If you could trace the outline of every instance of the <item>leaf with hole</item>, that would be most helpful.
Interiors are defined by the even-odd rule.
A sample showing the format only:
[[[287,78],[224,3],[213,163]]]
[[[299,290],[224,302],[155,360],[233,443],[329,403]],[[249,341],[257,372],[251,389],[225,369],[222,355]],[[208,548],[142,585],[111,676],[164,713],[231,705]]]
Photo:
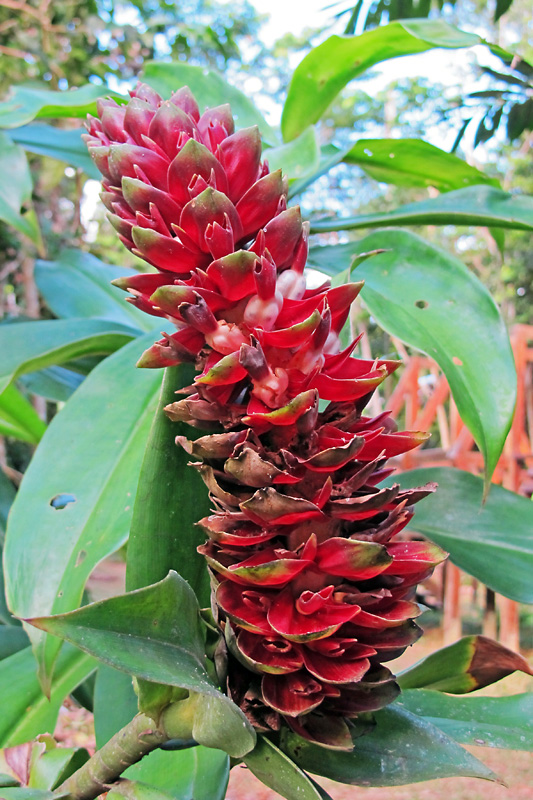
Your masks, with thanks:
[[[61,411],[52,421],[25,475],[12,510],[6,541],[5,560],[9,603],[14,613],[22,617],[59,613],[73,609],[79,605],[87,578],[97,563],[120,547],[127,539],[141,462],[160,387],[161,375],[155,371],[134,369],[135,361],[144,348],[153,342],[153,333],[124,347],[96,367]],[[32,629],[31,633],[44,685],[49,681],[61,642]],[[45,323],[52,325],[66,325],[73,330],[74,320]],[[75,502],[60,503],[63,494],[74,498]],[[47,552],[47,569],[42,569],[42,552]],[[109,323],[83,321],[84,326],[105,325]],[[56,507],[50,503],[57,497]]]
[[[353,274],[366,282],[361,295],[367,308],[380,326],[409,345],[426,353],[438,363],[445,373],[462,419],[470,430],[484,456],[487,477],[491,476],[501,453],[513,416],[516,394],[516,375],[513,355],[505,325],[491,296],[475,275],[457,259],[409,232],[391,230],[373,234],[356,243],[311,249],[310,262],[330,274],[346,268],[355,254],[379,248],[387,249],[358,267]]]
[[[281,126],[284,140],[290,141],[298,136],[306,127],[318,121],[331,103],[348,82],[359,76],[374,65],[396,57],[425,52],[436,47],[453,48],[469,47],[478,44],[482,41],[479,36],[461,31],[442,20],[431,20],[415,19],[391,23],[366,32],[358,36],[332,36],[309,52],[294,71],[283,110]]]
[[[359,139],[343,159],[345,163],[359,166],[371,177],[380,182],[409,187],[427,187],[432,186],[442,192],[458,189],[473,185],[488,184],[499,188],[499,183],[495,178],[490,178],[482,172],[456,156],[420,139]]]

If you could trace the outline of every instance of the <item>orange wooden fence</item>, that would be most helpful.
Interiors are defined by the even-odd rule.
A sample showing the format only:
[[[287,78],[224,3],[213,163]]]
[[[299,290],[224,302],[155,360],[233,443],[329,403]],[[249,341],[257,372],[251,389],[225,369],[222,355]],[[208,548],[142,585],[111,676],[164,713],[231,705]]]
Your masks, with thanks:
[[[483,459],[469,431],[460,419],[446,379],[432,360],[424,356],[413,355],[406,358],[406,365],[393,392],[387,399],[375,398],[373,411],[378,411],[383,403],[408,429],[421,430],[438,429],[439,446],[412,451],[397,459],[399,469],[448,465],[480,475],[483,470]],[[517,404],[513,423],[492,481],[526,496],[533,495],[533,326],[517,325],[512,330],[511,339],[518,376]],[[519,628],[518,605],[506,598],[494,595],[487,590],[483,630],[488,635],[497,636],[501,643],[516,650],[519,644]],[[464,579],[459,569],[449,562],[443,570],[444,637],[446,642],[453,641],[462,633],[461,606],[461,595]],[[496,611],[500,622],[498,631]],[[403,351],[401,343],[395,343]]]

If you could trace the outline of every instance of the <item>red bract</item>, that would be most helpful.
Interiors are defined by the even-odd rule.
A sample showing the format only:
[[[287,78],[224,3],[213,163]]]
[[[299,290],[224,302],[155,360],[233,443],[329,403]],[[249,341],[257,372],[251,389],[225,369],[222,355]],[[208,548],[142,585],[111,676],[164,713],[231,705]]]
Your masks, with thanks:
[[[273,731],[285,723],[302,736],[329,747],[352,748],[349,719],[392,702],[399,690],[391,672],[381,664],[396,657],[417,638],[415,588],[446,555],[433,544],[396,538],[409,522],[413,504],[435,489],[434,485],[402,491],[398,485],[382,488],[377,485],[391,473],[385,461],[422,444],[428,436],[420,432],[398,432],[387,411],[374,418],[362,415],[371,395],[400,362],[389,360],[366,361],[352,357],[357,341],[341,352],[339,336],[362,283],[307,289],[303,272],[306,260],[308,228],[297,208],[286,209],[286,182],[260,162],[261,142],[256,128],[236,132],[227,105],[201,113],[186,87],[164,102],[150,87],[138,86],[126,108],[101,100],[98,120],[90,119],[87,140],[91,154],[104,176],[104,200],[123,242],[160,271],[117,281],[139,308],[169,321],[174,328],[142,355],[139,367],[164,367],[188,361],[197,364],[197,377],[166,410],[170,419],[185,422],[208,433],[191,442],[180,435],[176,440],[192,457],[213,501],[213,514],[199,522],[209,539],[200,549],[213,575],[214,603],[229,652],[228,692],[260,730]]]

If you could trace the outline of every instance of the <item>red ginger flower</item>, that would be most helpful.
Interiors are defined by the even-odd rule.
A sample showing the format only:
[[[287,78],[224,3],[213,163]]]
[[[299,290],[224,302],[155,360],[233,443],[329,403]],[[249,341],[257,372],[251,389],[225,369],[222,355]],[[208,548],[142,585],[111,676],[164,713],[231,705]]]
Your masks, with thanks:
[[[283,721],[302,736],[330,747],[352,748],[348,720],[392,702],[399,690],[384,662],[395,658],[417,639],[415,588],[445,556],[436,545],[396,538],[412,517],[411,505],[435,489],[434,485],[403,491],[396,485],[379,489],[378,484],[392,472],[385,461],[423,443],[428,435],[418,432],[398,432],[387,411],[373,419],[362,414],[371,394],[400,363],[389,360],[369,361],[352,357],[357,341],[341,352],[338,338],[362,283],[307,289],[304,276],[308,229],[297,208],[286,209],[286,183],[260,163],[260,137],[255,127],[236,133],[228,106],[206,110],[202,116],[187,87],[165,102],[150,88],[139,84],[126,107],[101,100],[98,119],[89,120],[88,149],[104,176],[104,200],[124,244],[160,270],[117,281],[139,308],[173,322],[176,329],[143,353],[138,366],[158,367],[193,361],[199,370],[193,385],[179,392],[186,396],[165,408],[169,417],[209,432],[193,441],[177,436],[209,490],[214,512],[200,522],[209,541],[200,548],[213,574],[214,606],[231,658],[227,690],[259,730],[278,730]],[[319,399],[331,402],[319,412]]]

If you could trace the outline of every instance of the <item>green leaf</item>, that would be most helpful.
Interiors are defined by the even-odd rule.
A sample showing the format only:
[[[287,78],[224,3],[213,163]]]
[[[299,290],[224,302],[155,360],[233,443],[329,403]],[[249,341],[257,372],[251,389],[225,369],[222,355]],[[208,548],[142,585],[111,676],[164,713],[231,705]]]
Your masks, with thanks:
[[[487,686],[519,670],[532,676],[533,672],[524,658],[494,641],[483,636],[466,636],[453,644],[436,651],[401,673],[398,681],[402,689],[427,688],[457,694],[467,693]]]
[[[215,107],[223,103],[229,103],[235,120],[236,129],[257,125],[265,142],[273,145],[277,144],[279,140],[275,132],[245,94],[225,81],[217,72],[181,62],[162,62],[150,61],[143,65],[142,80],[151,86],[166,99],[181,87],[187,85],[194,94],[202,112],[205,107]]]
[[[37,261],[35,269],[35,279],[39,290],[53,314],[61,318],[84,317],[96,317],[129,327],[135,330],[148,331],[154,328],[155,320],[126,301],[126,296],[123,291],[112,285],[111,281],[120,277],[138,274],[135,270],[108,265],[92,255],[75,249],[62,250],[56,261]]]
[[[29,392],[44,397],[53,402],[63,403],[67,401],[83,381],[86,376],[65,367],[55,366],[51,366],[39,371],[20,376],[18,382]]]
[[[26,633],[20,626],[16,626],[9,624],[4,624],[0,626],[0,662],[19,652],[29,647],[30,643],[29,639]]]
[[[186,750],[169,752],[158,750],[154,751],[126,771],[123,775],[128,779],[141,781],[168,793],[177,800],[225,800],[229,774],[229,760],[227,755],[223,752],[198,746]]]
[[[98,750],[116,733],[129,723],[138,712],[137,696],[133,690],[132,676],[101,663],[97,668],[94,697],[94,719],[96,746]]]
[[[264,784],[288,800],[331,800],[327,794],[319,791],[306,773],[301,769],[284,753],[274,744],[263,736],[259,736],[255,749],[245,756],[244,762],[253,774]]]
[[[51,91],[46,88],[41,89],[24,86],[14,87],[12,93],[5,102],[0,103],[0,128],[17,128],[27,124],[36,118],[55,118],[74,117],[85,118],[87,114],[96,114],[96,100],[104,94],[112,97],[118,101],[128,99],[111,91],[105,87],[88,84],[80,88],[64,91]]]
[[[264,156],[268,161],[270,170],[274,171],[281,168],[283,172],[291,181],[302,180],[316,172],[320,165],[321,152],[314,127],[310,126],[303,131],[294,141],[264,151]]]
[[[498,593],[522,603],[533,603],[533,548],[532,507],[531,501],[499,486],[492,485],[487,501],[482,506],[483,482],[480,478],[463,471],[450,468],[429,468],[403,472],[397,479],[404,488],[422,485],[428,481],[439,483],[439,490],[419,504],[410,527],[426,536],[449,552],[451,561]]]
[[[10,132],[11,139],[21,145],[25,150],[35,154],[52,158],[62,161],[74,167],[81,168],[89,178],[100,180],[101,176],[88,153],[87,146],[81,138],[84,129],[63,129],[44,124],[32,124],[15,129]]]
[[[494,13],[494,22],[497,22],[504,13],[511,7],[513,0],[496,0],[496,7]]]
[[[1,469],[0,470],[0,541],[3,542],[6,528],[8,515],[12,504],[16,494],[15,488]]]
[[[84,356],[98,354],[106,355],[119,349],[134,337],[135,332],[119,324],[101,320],[71,319],[67,320],[51,320],[5,324],[0,326],[0,349],[3,355],[0,370],[0,393],[19,375],[38,370],[51,365],[61,364]]]
[[[216,696],[204,694],[199,696],[196,707],[192,733],[193,737],[199,744],[211,748],[217,748],[224,751],[233,758],[241,758],[251,751],[256,743],[256,734],[241,710],[225,695],[220,693]]]
[[[197,472],[188,466],[189,456],[175,441],[176,434],[190,435],[190,427],[182,423],[177,424],[170,421],[164,411],[165,406],[174,400],[176,390],[192,382],[195,373],[191,367],[183,365],[165,371],[158,405],[148,440],[141,470],[129,538],[126,577],[126,589],[133,590],[155,583],[165,577],[171,569],[175,569],[188,581],[202,606],[209,606],[210,598],[209,578],[205,562],[196,549],[205,539],[196,522],[211,511],[207,490]],[[156,719],[161,709],[172,700],[173,688],[138,680],[139,708]]]
[[[30,619],[31,624],[67,640],[111,666],[147,680],[184,688],[190,691],[216,696],[220,694],[211,681],[205,666],[204,645],[197,600],[191,588],[177,573],[171,572],[164,580],[154,585],[88,605],[65,614]]]
[[[172,752],[160,750],[154,751],[124,773],[125,777],[137,781],[141,781],[168,793],[177,800],[189,800],[193,797],[197,800],[224,800],[229,773],[229,759],[223,752],[198,746],[190,749]],[[131,676],[102,664],[98,667],[95,692],[95,722],[96,744],[99,749],[116,733],[130,721],[137,712],[137,698],[133,689]]]
[[[0,434],[12,437],[34,444],[39,442],[47,427],[46,423],[40,418],[31,404],[14,386],[10,385],[0,394]]]
[[[68,645],[64,647],[58,659],[55,674],[50,689],[50,700],[44,696],[36,674],[36,663],[31,648],[27,647],[4,660],[0,661],[0,691],[2,698],[2,714],[0,718],[0,746],[13,746],[28,741],[43,732],[53,732],[62,702],[95,668],[97,662],[91,657]]]
[[[51,745],[37,756],[32,758],[28,786],[32,788],[52,790],[62,784],[70,775],[84,764],[89,758],[88,750],[54,746],[56,742],[52,740]]]
[[[385,709],[375,714],[376,725],[373,730],[356,739],[354,751],[350,752],[335,751],[317,746],[288,731],[282,733],[281,748],[303,769],[346,784],[368,786],[396,786],[438,778],[457,776],[476,777],[495,780],[496,776],[486,767],[438,729],[422,718],[396,706]]]
[[[329,273],[345,268],[354,254],[380,248],[388,248],[388,252],[381,253],[356,268],[356,278],[365,280],[362,298],[369,311],[381,327],[413,347],[426,353],[438,363],[445,373],[461,417],[472,433],[484,457],[487,480],[492,475],[502,450],[513,416],[516,394],[516,375],[513,355],[505,325],[491,296],[475,275],[457,259],[407,231],[380,231],[356,243],[312,249],[310,260]]]
[[[174,795],[159,791],[148,784],[126,779],[122,779],[119,783],[115,784],[107,796],[110,800],[118,800],[125,797],[125,800],[170,800]]]
[[[479,36],[463,32],[441,20],[424,20],[420,19],[392,23],[363,33],[359,36],[332,36],[320,45],[310,51],[296,69],[293,75],[284,107],[281,126],[284,140],[289,141],[295,138],[308,126],[318,121],[330,104],[346,84],[376,64],[395,57],[424,52],[435,47],[456,48],[468,47],[478,44],[482,41]]]
[[[4,133],[0,131],[0,170],[2,177],[0,184],[0,219],[13,227],[19,232],[29,237],[36,246],[41,248],[41,237],[36,215],[31,208],[32,180],[28,162],[24,150],[16,144]]]
[[[381,182],[410,187],[425,187],[432,186],[443,192],[485,183],[499,188],[499,181],[491,178],[456,156],[440,149],[421,139],[385,139],[359,139],[343,159],[347,163],[359,166],[371,177]]]
[[[175,443],[176,434],[190,435],[190,426],[171,422],[163,411],[164,407],[175,399],[176,390],[191,383],[194,373],[190,367],[180,366],[165,371],[159,402],[150,433],[141,469],[138,489],[135,501],[128,548],[126,586],[128,590],[140,588],[163,579],[173,568],[189,583],[202,606],[209,605],[210,593],[208,573],[204,559],[196,551],[197,546],[204,542],[205,537],[196,525],[199,519],[209,514],[211,504],[204,484],[196,471],[187,465],[191,457]]]
[[[332,144],[328,144],[320,148],[319,159],[318,165],[315,171],[310,172],[303,177],[292,181],[290,187],[288,194],[290,199],[302,192],[322,175],[326,173],[335,166],[342,161],[344,157],[350,148],[341,149]],[[268,157],[268,151],[264,154]]]
[[[390,212],[316,221],[311,224],[311,233],[316,233],[382,226],[403,225],[480,225],[525,230],[533,230],[533,197],[527,195],[509,194],[489,186],[480,185],[448,192],[435,198],[406,205]]]
[[[142,457],[157,399],[161,377],[157,371],[133,369],[136,358],[153,339],[153,334],[148,334],[106,359],[95,368],[50,425],[25,475],[12,510],[6,543],[5,560],[9,603],[14,613],[22,617],[62,612],[78,607],[87,577],[98,562],[121,546],[127,538]],[[31,636],[36,652],[44,685],[49,681],[60,643],[32,630]],[[42,324],[67,326],[72,332],[74,321],[29,324]],[[103,326],[109,323],[79,321],[80,327]],[[42,567],[42,552],[47,554],[46,571]],[[50,502],[65,495],[65,504]],[[20,328],[22,324],[5,327]]]
[[[423,717],[446,734],[462,744],[531,751],[533,747],[533,693],[527,693],[504,697],[455,697],[431,690],[404,690],[397,704]]]

